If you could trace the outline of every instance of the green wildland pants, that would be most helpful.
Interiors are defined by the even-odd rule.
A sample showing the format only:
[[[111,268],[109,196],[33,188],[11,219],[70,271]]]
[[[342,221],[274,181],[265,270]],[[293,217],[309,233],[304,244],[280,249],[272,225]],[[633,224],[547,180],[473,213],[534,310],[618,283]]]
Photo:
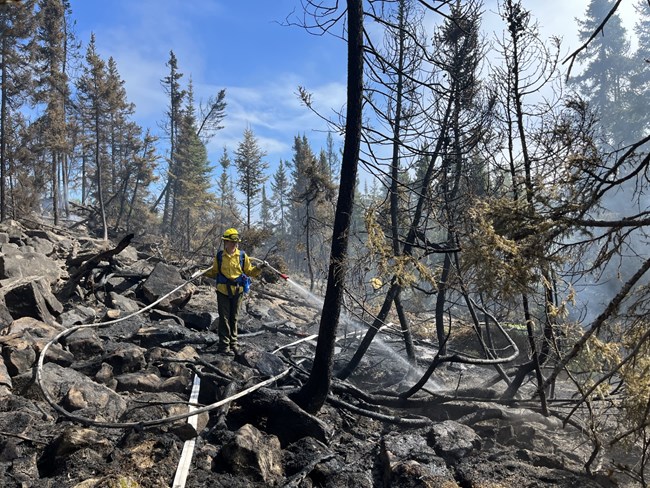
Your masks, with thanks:
[[[231,297],[217,291],[218,322],[219,349],[228,351],[231,347],[237,347],[237,322],[238,312],[244,295],[240,293]]]

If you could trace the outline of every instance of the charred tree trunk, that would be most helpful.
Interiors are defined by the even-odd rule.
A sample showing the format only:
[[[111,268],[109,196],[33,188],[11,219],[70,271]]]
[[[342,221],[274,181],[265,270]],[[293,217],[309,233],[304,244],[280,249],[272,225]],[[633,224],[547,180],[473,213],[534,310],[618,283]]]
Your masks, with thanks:
[[[293,398],[307,412],[317,413],[325,402],[330,389],[334,348],[340,316],[344,281],[348,264],[348,235],[353,209],[361,137],[363,84],[363,0],[347,0],[348,28],[348,67],[346,124],[339,193],[334,224],[327,285],[314,361],[309,379]]]
[[[394,302],[400,323],[401,328],[406,350],[407,357],[411,364],[415,365],[416,359],[412,332],[401,301],[399,292],[394,298]]]

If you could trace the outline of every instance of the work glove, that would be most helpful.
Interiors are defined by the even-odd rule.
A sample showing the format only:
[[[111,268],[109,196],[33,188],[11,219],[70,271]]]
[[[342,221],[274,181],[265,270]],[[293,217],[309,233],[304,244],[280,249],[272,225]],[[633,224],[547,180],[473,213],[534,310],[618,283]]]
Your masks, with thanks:
[[[261,269],[265,268],[269,266],[269,263],[266,261],[262,261],[259,265],[258,267]]]

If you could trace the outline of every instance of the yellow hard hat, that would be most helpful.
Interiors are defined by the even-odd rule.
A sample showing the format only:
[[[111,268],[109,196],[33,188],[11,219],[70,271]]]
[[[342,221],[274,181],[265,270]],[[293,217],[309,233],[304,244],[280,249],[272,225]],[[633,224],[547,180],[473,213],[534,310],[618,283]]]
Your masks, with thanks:
[[[238,231],[237,230],[233,228],[228,228],[224,233],[222,237],[222,240],[235,242],[240,242],[241,240],[239,237]]]

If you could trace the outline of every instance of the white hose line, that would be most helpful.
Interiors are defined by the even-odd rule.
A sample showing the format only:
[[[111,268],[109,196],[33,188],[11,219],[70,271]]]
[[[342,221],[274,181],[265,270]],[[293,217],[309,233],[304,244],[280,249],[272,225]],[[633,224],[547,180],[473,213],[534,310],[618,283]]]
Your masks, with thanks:
[[[184,488],[190,468],[196,441],[195,436],[191,439],[185,441],[173,483],[172,488]],[[200,387],[200,377],[197,375],[194,376],[192,391],[190,397],[189,413],[193,413],[196,408],[192,405],[198,402]],[[188,422],[197,432],[197,415],[188,416]]]
[[[291,343],[281,346],[272,351],[271,354],[275,354],[280,351],[284,349],[301,343],[307,341],[314,339],[318,337],[318,334],[314,334],[300,339]]]

